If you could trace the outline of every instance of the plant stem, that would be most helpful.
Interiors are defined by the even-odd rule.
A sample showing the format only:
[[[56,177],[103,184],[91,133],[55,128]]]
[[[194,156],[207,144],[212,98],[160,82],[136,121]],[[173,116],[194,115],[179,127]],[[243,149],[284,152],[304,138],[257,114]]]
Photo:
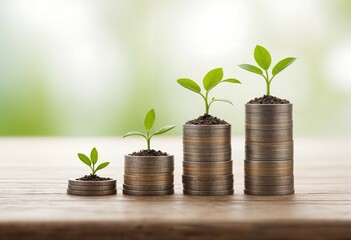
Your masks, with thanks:
[[[146,134],[147,148],[148,151],[150,151],[150,142],[151,138],[149,134],[149,131],[147,131]]]
[[[266,89],[267,87],[266,91],[266,95],[269,96],[270,94],[270,83],[269,79],[268,72],[269,71],[265,70],[266,76],[265,78],[266,82]]]
[[[206,91],[205,103],[206,105],[206,115],[210,114],[209,113],[210,104],[208,102],[208,93],[210,92]]]

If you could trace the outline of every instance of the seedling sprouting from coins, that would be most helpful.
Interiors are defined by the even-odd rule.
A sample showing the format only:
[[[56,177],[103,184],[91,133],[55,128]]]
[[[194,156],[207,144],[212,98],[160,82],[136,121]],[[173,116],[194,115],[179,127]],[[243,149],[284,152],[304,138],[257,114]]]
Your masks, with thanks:
[[[154,109],[151,109],[146,115],[144,121],[144,125],[146,132],[145,134],[137,131],[132,131],[127,133],[122,137],[124,138],[130,136],[139,136],[144,137],[147,143],[147,150],[149,150],[149,152],[151,148],[150,147],[151,138],[156,135],[160,135],[165,133],[169,131],[175,127],[175,125],[168,125],[161,128],[155,132],[153,133],[150,132],[154,124],[156,118]]]
[[[84,154],[82,153],[78,153],[78,156],[81,161],[85,164],[89,166],[92,172],[90,173],[93,175],[95,175],[97,171],[98,171],[105,168],[109,165],[110,162],[104,162],[99,165],[95,168],[96,163],[97,165],[98,157],[98,152],[96,148],[95,147],[91,150],[90,157],[90,158]]]
[[[210,71],[204,76],[203,81],[204,93],[202,93],[202,91],[199,85],[194,81],[188,78],[182,78],[177,80],[178,83],[185,88],[194,92],[200,95],[203,99],[205,103],[205,114],[208,115],[209,113],[210,106],[215,102],[225,102],[230,104],[233,105],[231,101],[226,99],[218,99],[213,97],[210,101],[209,98],[209,92],[215,87],[221,83],[229,83],[240,84],[240,81],[236,79],[232,78],[230,78],[222,80],[223,78],[223,69],[221,68],[217,68]]]
[[[272,72],[271,71],[272,75],[270,78],[268,71],[271,65],[271,56],[269,52],[263,47],[257,44],[254,50],[254,56],[256,63],[260,66],[258,67],[253,65],[247,64],[242,64],[238,66],[241,67],[241,68],[250,72],[260,75],[265,79],[266,83],[266,95],[270,96],[270,86],[272,81],[278,73],[279,73],[286,68],[296,60],[296,58],[292,57],[288,57],[280,61],[273,67]]]

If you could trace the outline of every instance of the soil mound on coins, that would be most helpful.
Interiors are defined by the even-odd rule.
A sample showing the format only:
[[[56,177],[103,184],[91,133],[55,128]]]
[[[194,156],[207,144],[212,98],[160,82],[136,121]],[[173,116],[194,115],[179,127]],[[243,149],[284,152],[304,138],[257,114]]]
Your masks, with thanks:
[[[111,178],[99,177],[100,176],[89,174],[91,175],[86,175],[80,178],[75,179],[77,180],[86,181],[105,181],[112,180]]]
[[[169,155],[165,152],[163,152],[159,150],[158,151],[153,149],[149,150],[144,149],[146,150],[141,150],[137,152],[134,152],[129,155],[134,156],[167,156]]]
[[[265,95],[262,97],[253,99],[248,102],[248,104],[287,104],[291,103],[289,101],[285,99],[281,99],[277,97],[269,95]]]
[[[192,120],[186,122],[186,124],[195,125],[215,125],[224,124],[228,124],[227,122],[223,120],[216,117],[212,116],[208,114],[203,114],[205,115],[200,116],[196,119]]]

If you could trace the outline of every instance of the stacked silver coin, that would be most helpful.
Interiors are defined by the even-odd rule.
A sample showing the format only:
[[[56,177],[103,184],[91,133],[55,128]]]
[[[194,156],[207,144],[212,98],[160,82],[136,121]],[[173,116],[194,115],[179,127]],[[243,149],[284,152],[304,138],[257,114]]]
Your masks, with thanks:
[[[231,124],[211,125],[195,125],[185,124],[183,127],[183,174],[182,178],[183,186],[183,193],[189,195],[205,196],[226,195],[233,194],[233,162],[231,158]]]
[[[294,193],[293,157],[294,148],[293,143],[293,129],[292,104],[246,104],[246,124],[245,165],[245,193],[252,195],[285,195]]]
[[[100,196],[113,195],[117,193],[116,186],[116,180],[93,181],[85,181],[73,179],[69,179],[71,180],[68,180],[68,185],[67,194],[71,195],[82,196]]]
[[[124,169],[125,171],[124,176],[123,193],[128,195],[141,196],[154,196],[169,195],[174,193],[174,157],[170,155],[168,156],[137,156],[125,155],[125,162]]]

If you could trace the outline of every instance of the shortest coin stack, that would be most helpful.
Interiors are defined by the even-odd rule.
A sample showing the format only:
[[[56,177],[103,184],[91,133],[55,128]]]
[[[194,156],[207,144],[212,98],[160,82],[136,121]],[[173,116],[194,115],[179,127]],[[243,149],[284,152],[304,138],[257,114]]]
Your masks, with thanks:
[[[116,180],[94,181],[85,181],[73,179],[68,180],[68,185],[67,194],[71,195],[82,196],[99,196],[114,195],[117,193],[116,186]]]
[[[169,195],[174,193],[174,157],[170,155],[166,156],[137,156],[125,155],[125,169],[123,189],[123,193],[127,195],[142,196],[154,196]]]

